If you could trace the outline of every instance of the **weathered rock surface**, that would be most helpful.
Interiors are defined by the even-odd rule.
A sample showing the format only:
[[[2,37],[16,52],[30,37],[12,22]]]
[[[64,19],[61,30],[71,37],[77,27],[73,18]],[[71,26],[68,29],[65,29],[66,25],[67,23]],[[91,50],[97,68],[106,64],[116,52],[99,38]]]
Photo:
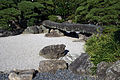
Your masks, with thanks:
[[[82,33],[90,33],[90,34],[98,33],[97,29],[99,29],[101,33],[102,32],[102,27],[99,26],[96,26],[96,25],[88,25],[88,24],[75,24],[75,23],[57,23],[57,22],[54,22],[49,20],[45,20],[45,21],[43,21],[42,25],[43,25],[50,28],[53,28],[53,29],[59,29],[59,30],[63,30],[63,31],[70,31],[70,32],[82,32]],[[100,29],[99,29],[100,28]]]
[[[23,34],[31,34],[29,33],[34,34],[38,34],[39,32],[39,28],[38,30],[37,26],[30,26],[32,27],[28,27],[24,30]]]
[[[38,71],[42,73],[43,72],[47,72],[54,73],[58,70],[61,69],[62,70],[67,68],[67,63],[63,60],[43,60],[45,61],[40,61]]]
[[[89,55],[86,53],[82,53],[81,56],[80,56],[74,61],[69,65],[69,69],[74,73],[84,75],[90,74],[91,71],[90,70],[91,67],[93,67],[93,65],[89,59]]]
[[[64,35],[63,33],[62,33],[58,30],[51,30],[51,32],[44,35],[47,37],[60,37]]]
[[[117,61],[110,67],[106,70],[106,76],[105,80],[120,80],[120,60]]]
[[[110,65],[106,62],[102,62],[98,64],[97,66],[97,70],[96,74],[97,72],[96,76],[97,75],[99,80],[104,80],[104,79],[106,75],[106,73],[105,73],[107,69],[109,66]]]
[[[59,59],[61,57],[65,56],[65,52],[64,54],[65,48],[66,46],[63,44],[60,44],[56,45],[51,45],[44,47],[41,51],[40,49],[40,54],[39,52],[40,56],[43,56],[44,58],[51,59]]]
[[[12,71],[9,75],[9,79],[12,80],[32,80],[33,76],[35,72],[35,70],[33,69],[29,69],[31,70],[18,70]]]
[[[48,33],[49,29],[48,29],[42,25],[41,25],[37,27],[39,29],[39,33]]]
[[[48,32],[48,31],[45,27],[41,25],[42,26],[35,26],[27,27],[23,32],[23,34],[36,34]]]

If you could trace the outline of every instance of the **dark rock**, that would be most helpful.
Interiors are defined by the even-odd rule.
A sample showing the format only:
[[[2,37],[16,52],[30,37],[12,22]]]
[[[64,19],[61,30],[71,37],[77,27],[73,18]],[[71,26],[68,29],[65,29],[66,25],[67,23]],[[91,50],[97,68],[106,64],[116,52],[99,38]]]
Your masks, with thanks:
[[[14,35],[12,31],[8,31],[6,30],[0,33],[0,37],[5,37]]]
[[[64,54],[65,48],[66,46],[64,44],[61,44],[57,45],[51,45],[44,47],[41,51],[40,49],[40,54],[39,52],[40,56],[43,56],[44,58],[51,59],[57,59],[61,57],[65,56],[65,52]]]
[[[67,63],[63,60],[43,60],[45,61],[40,61],[39,66],[39,70],[37,71],[42,72],[48,72],[55,73],[57,70],[62,69],[66,69],[67,67]]]
[[[106,76],[105,80],[120,80],[120,60],[117,61],[110,67],[106,70]]]
[[[9,30],[11,31],[7,30],[4,30],[0,29],[0,37],[4,37],[13,36],[20,34],[23,32],[23,29]]]
[[[73,73],[85,75],[92,73],[91,72],[90,68],[94,66],[93,65],[89,59],[90,58],[88,54],[86,53],[82,53],[81,56],[80,56],[74,61],[69,65],[69,68]]]
[[[106,75],[106,73],[105,73],[107,69],[109,66],[110,65],[106,62],[102,62],[98,64],[97,66],[97,70],[96,74],[97,72],[96,76],[97,75],[99,80],[104,80],[104,79]]]

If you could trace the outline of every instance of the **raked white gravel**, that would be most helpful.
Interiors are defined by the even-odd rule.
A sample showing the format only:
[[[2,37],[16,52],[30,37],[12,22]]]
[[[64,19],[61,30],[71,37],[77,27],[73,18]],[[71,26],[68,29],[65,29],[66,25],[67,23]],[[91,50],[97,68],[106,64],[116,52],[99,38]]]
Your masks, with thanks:
[[[66,49],[69,50],[68,56],[67,54],[64,58],[61,59],[63,59],[69,63],[73,60],[80,56],[82,52],[83,54],[84,52],[84,46],[85,42],[71,42],[75,39],[73,38],[63,36],[65,37],[54,37],[50,38],[48,37],[44,37],[44,34],[21,34],[21,35],[6,37],[1,37],[0,40],[0,71],[9,71],[15,69],[22,69],[20,70],[27,69],[38,69],[39,63],[42,60],[46,60],[46,59],[40,56],[39,55],[39,51],[44,47],[49,45],[64,44],[66,45]],[[72,56],[72,59],[69,57]]]

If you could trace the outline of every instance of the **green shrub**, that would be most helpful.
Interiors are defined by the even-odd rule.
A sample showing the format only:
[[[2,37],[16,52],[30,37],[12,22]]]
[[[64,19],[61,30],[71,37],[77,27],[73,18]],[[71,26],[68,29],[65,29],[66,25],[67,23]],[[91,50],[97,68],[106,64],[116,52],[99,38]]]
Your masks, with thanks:
[[[52,0],[55,6],[55,9],[54,10],[56,15],[59,15],[63,17],[63,19],[65,19],[69,16],[73,14],[74,14],[75,11],[78,6],[79,6],[80,0]]]
[[[55,15],[50,15],[49,14],[48,19],[55,22],[63,22],[65,20],[59,20],[57,16]]]
[[[116,38],[114,37],[119,36],[118,33],[119,32],[120,32],[119,30],[118,32],[115,33],[117,34],[114,33],[102,35],[101,36],[97,35],[92,36],[86,43],[86,52],[91,56],[91,60],[95,65],[96,67],[97,65],[97,64],[101,62],[101,61],[112,62],[113,62],[120,59],[120,40],[116,40],[119,39],[120,39],[120,38]]]
[[[9,30],[13,28],[11,26],[12,22],[13,21],[17,21],[17,20],[20,16],[20,11],[14,8],[8,8],[6,9],[0,10],[0,28],[5,29],[9,29]]]
[[[56,15],[49,15],[48,18],[49,20],[54,21],[56,22],[58,19]]]
[[[75,14],[73,14],[69,16],[65,19],[68,20],[73,20],[71,21],[75,22]]]
[[[99,0],[84,0],[76,10],[75,14],[76,14],[75,20],[77,21],[75,22],[82,23],[89,23],[97,25],[96,24],[103,26],[107,26],[109,27],[110,25],[117,26],[119,25],[120,27],[120,17],[119,19],[120,15],[120,6],[119,8],[120,3],[119,0],[101,0],[103,1]]]
[[[44,14],[44,9],[45,9],[44,5],[41,4],[37,2],[31,2],[31,0],[0,0],[0,29],[4,29],[11,30],[14,28],[14,30],[20,28],[26,28],[27,26],[31,26],[37,24],[38,24],[41,19],[41,16],[45,15]]]

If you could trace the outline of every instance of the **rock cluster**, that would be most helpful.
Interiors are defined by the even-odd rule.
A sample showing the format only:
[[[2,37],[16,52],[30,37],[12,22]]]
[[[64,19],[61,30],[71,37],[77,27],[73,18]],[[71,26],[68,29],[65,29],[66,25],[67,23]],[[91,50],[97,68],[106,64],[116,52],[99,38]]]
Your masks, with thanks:
[[[15,70],[10,72],[9,74],[7,73],[0,72],[0,80],[120,80],[120,60],[119,60],[114,63],[110,63],[102,62],[98,64],[97,68],[97,72],[96,77],[92,77],[91,75],[84,74],[88,72],[87,69],[88,71],[90,67],[87,66],[92,65],[90,64],[88,65],[89,61],[85,60],[84,62],[83,59],[83,57],[88,59],[88,58],[87,54],[83,53],[85,54],[82,54],[82,56],[78,58],[72,63],[68,67],[69,67],[71,68],[67,69],[67,66],[65,61],[61,60],[60,61],[58,60],[48,60],[40,62],[38,73],[37,71],[33,69],[27,70]],[[82,59],[80,59],[81,57]],[[74,62],[74,66],[73,64]],[[77,68],[76,66],[77,66],[78,66]],[[76,68],[75,70],[75,66]],[[86,70],[87,72],[85,72]],[[77,60],[79,61],[76,61]],[[81,62],[83,63],[80,63]]]
[[[44,33],[48,33],[48,28],[47,30],[44,26],[40,25],[42,26],[31,26],[26,28],[23,32],[23,34],[35,34]]]
[[[39,65],[38,70],[33,69],[23,70],[14,70],[9,73],[6,73],[0,72],[0,80],[120,80],[120,60],[117,61],[113,63],[102,62],[97,65],[97,70],[96,75],[95,77],[91,76],[91,69],[94,65],[92,64],[90,60],[90,56],[86,53],[83,53],[75,60],[69,65],[63,60],[59,60],[58,58],[62,56],[65,50],[66,45],[60,44],[62,45],[53,45],[47,46],[40,51],[41,54],[45,56],[44,57],[51,59],[49,60],[40,61]],[[49,54],[50,57],[48,57]],[[47,54],[47,57],[46,56]]]

